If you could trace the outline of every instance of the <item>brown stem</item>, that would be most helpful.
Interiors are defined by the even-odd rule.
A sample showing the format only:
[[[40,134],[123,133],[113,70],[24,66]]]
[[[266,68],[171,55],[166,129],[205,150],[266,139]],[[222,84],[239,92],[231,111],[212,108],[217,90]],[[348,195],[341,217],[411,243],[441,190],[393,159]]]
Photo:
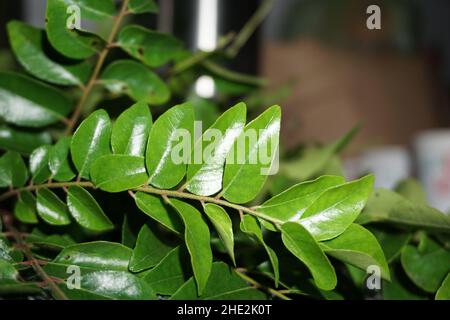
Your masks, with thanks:
[[[127,13],[128,4],[129,0],[123,0],[121,8],[119,14],[115,17],[115,21],[112,28],[111,32],[108,37],[107,42],[105,46],[100,53],[96,64],[89,80],[87,84],[83,89],[82,94],[78,102],[70,119],[68,120],[66,129],[65,134],[68,135],[72,134],[73,129],[77,123],[81,113],[81,110],[84,104],[92,89],[95,85],[101,69],[108,54],[110,49],[114,47],[113,44],[121,23],[124,17]]]
[[[13,219],[12,215],[8,212],[3,210],[0,212],[3,219],[5,226],[14,236],[16,243],[22,246],[22,250],[27,259],[30,261],[30,265],[32,266],[36,273],[48,286],[52,292],[55,299],[62,300],[69,300],[65,294],[56,284],[53,280],[44,270],[29,248],[26,243],[23,239],[21,235],[13,225]]]
[[[249,276],[245,273],[240,268],[236,268],[235,271],[242,279],[251,284],[256,288],[264,290],[277,297],[283,300],[290,300],[292,299],[288,297],[282,293],[281,292],[269,287],[267,287],[261,284],[254,279]]]

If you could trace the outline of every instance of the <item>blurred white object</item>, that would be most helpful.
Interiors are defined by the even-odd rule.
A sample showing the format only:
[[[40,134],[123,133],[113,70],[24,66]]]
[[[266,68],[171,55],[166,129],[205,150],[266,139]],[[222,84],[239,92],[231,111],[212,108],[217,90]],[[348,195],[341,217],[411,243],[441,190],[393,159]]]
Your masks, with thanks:
[[[427,193],[430,205],[438,209],[447,213],[450,209],[450,129],[438,129],[434,130],[425,131],[417,135],[414,141],[415,152],[417,159],[419,177],[425,188]]]
[[[375,188],[384,188],[393,189],[399,181],[408,177],[411,175],[411,158],[407,149],[400,146],[383,146],[369,149],[362,154],[359,160],[359,168],[360,174],[373,173],[375,176]]]

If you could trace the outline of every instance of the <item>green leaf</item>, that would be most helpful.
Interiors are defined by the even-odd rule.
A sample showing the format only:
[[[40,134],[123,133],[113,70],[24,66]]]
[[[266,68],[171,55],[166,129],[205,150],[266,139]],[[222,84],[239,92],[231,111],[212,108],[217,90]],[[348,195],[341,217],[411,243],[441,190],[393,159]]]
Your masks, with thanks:
[[[39,222],[36,215],[36,200],[32,193],[28,191],[24,191],[19,194],[17,202],[15,206],[14,213],[15,216],[20,222],[34,224]]]
[[[304,150],[297,159],[292,160],[281,163],[279,173],[284,175],[287,177],[296,181],[303,181],[316,176],[328,166],[329,162],[333,160],[333,156],[339,153],[353,138],[359,130],[359,126],[356,126],[342,137],[336,141],[321,147],[311,147]]]
[[[1,156],[0,161],[0,187],[20,187],[24,186],[28,178],[28,171],[26,166],[21,156],[17,152],[9,151]]]
[[[442,283],[442,284],[436,293],[435,298],[437,300],[450,300],[450,272],[446,277]]]
[[[146,28],[136,25],[129,25],[122,29],[118,36],[118,45],[129,54],[133,57],[141,61],[150,67],[159,67],[174,59],[178,53],[182,48],[179,40],[167,34],[150,30]]]
[[[355,266],[363,270],[372,265],[375,265],[380,268],[382,277],[387,280],[390,280],[390,275],[388,266],[382,250],[376,238],[368,230],[357,224],[352,224],[339,236],[333,239],[319,243],[319,244],[325,253],[332,256],[337,259]]]
[[[30,170],[32,176],[32,180],[35,184],[39,184],[45,182],[50,178],[51,174],[48,164],[49,162],[49,154],[52,147],[48,145],[44,145],[34,150],[30,156],[29,164]]]
[[[111,124],[108,114],[102,109],[101,109],[94,112],[87,118],[83,121],[75,132],[72,139],[70,148],[73,162],[79,173],[82,178],[89,178],[90,169],[93,162],[98,158],[104,155],[111,154],[110,147]]]
[[[155,300],[156,298],[152,288],[142,279],[130,273],[118,271],[96,271],[81,275],[80,284],[80,289],[69,289],[66,284],[59,285],[69,299],[74,300],[104,300],[108,299],[119,300]]]
[[[428,205],[427,196],[425,191],[419,181],[413,178],[408,178],[403,180],[396,186],[395,191],[402,196],[411,201],[417,204],[422,205]]]
[[[111,230],[114,226],[90,193],[81,187],[77,186],[72,186],[68,190],[67,201],[68,208],[75,220],[82,226],[90,230],[97,231],[104,231]]]
[[[139,233],[137,240],[129,265],[129,269],[133,272],[139,272],[155,266],[173,249],[173,246],[164,241],[164,235],[157,231],[157,229],[148,224],[144,224]]]
[[[77,61],[66,61],[66,64],[61,64],[49,58],[47,54],[45,31],[33,27],[19,21],[10,21],[7,26],[10,44],[16,56],[23,67],[31,74],[40,79],[53,83],[63,85],[80,85],[86,82],[90,74],[91,68],[91,64],[86,61],[81,62]]]
[[[69,5],[76,3],[66,3],[66,0],[47,0],[46,17],[46,30],[48,39],[52,46],[59,52],[65,56],[75,59],[85,59],[99,52],[101,46],[105,43],[102,39],[95,35],[85,31],[67,28],[68,19],[74,17],[74,13],[71,14],[67,13]],[[87,10],[85,9],[91,6],[96,6],[95,3],[100,6],[104,6],[105,1],[69,0],[72,1],[77,1],[76,5],[82,5],[84,10],[80,10],[81,18],[84,18],[85,13],[87,18],[96,16],[92,10]]]
[[[51,138],[50,134],[46,131],[38,132],[27,131],[6,126],[2,125],[0,127],[0,149],[8,150],[12,151],[16,151],[22,154],[30,154],[33,150],[42,145],[51,143]]]
[[[165,103],[170,97],[170,92],[165,83],[160,79],[158,75],[142,64],[131,60],[120,60],[112,63],[106,67],[102,74],[101,78],[102,82],[111,93],[116,94],[125,94],[136,101],[143,101],[151,105],[159,105]]]
[[[202,294],[198,295],[197,294],[195,283],[193,278],[189,279],[171,298],[171,300],[241,300],[263,300],[267,298],[262,292],[250,286],[226,264],[222,262],[215,262],[212,266],[211,275]]]
[[[82,0],[59,0],[57,1],[65,2],[66,6],[75,5],[80,8],[81,14],[83,19],[102,20],[106,18],[110,18],[116,15],[116,10],[114,0],[102,0],[98,1]]]
[[[225,199],[231,202],[238,203],[245,203],[254,199],[261,189],[270,172],[278,154],[279,133],[280,127],[281,111],[279,106],[272,106],[245,127],[243,132],[235,142],[233,148],[234,152],[227,159],[224,173],[222,194]]]
[[[275,286],[278,287],[279,277],[279,265],[278,258],[274,250],[267,245],[264,240],[262,231],[257,219],[254,217],[246,214],[241,221],[240,227],[242,231],[252,236],[263,246],[267,253],[269,257],[272,267],[274,273],[275,281]]]
[[[66,115],[72,110],[72,102],[58,90],[45,84],[19,74],[2,72],[0,75],[0,117],[7,122],[26,127],[41,127],[63,120]]]
[[[184,103],[173,107],[164,113],[157,119],[152,127],[147,145],[146,162],[147,169],[150,176],[149,183],[159,188],[170,188],[176,186],[182,179],[186,172],[186,159],[190,155],[192,143],[194,126],[194,112],[191,103]],[[174,158],[179,157],[179,159]]]
[[[46,222],[52,225],[67,225],[71,223],[68,209],[65,203],[60,200],[53,192],[48,189],[40,189],[37,193],[37,211],[40,217]]]
[[[283,222],[291,221],[295,221],[299,219],[307,208],[326,190],[332,187],[345,183],[345,179],[343,177],[335,176],[323,176],[311,181],[302,182],[293,186],[279,194],[264,202],[261,206],[258,206],[254,209]],[[264,223],[264,226],[273,231],[277,230],[272,224]]]
[[[163,201],[160,197],[142,192],[137,192],[135,195],[135,201],[138,208],[143,212],[170,230],[176,233],[182,233],[184,229],[183,228],[183,223],[178,214],[170,207],[165,205]]]
[[[185,226],[185,240],[191,259],[192,268],[197,285],[197,291],[200,296],[204,290],[211,272],[212,262],[212,253],[210,243],[210,234],[208,226],[203,219],[199,211],[192,206],[176,199],[171,199],[170,204],[176,209],[183,221]]]
[[[50,149],[49,156],[49,161],[48,165],[50,170],[52,174],[52,178],[57,181],[69,181],[73,179],[76,175],[69,161],[69,154],[71,141],[71,137],[63,137]]]
[[[123,155],[107,155],[99,158],[92,164],[91,173],[92,180],[97,187],[108,192],[119,192],[138,187],[144,184],[148,179],[145,167],[145,161],[144,157]]]
[[[113,126],[111,140],[112,149],[115,154],[123,154],[135,156],[144,156],[149,133],[152,125],[152,117],[150,112],[146,103],[142,102],[138,102],[123,112],[117,119]]]
[[[326,290],[330,290],[334,289],[337,283],[336,275],[333,267],[328,259],[312,235],[300,224],[292,222],[287,222],[281,226],[282,236],[282,240],[287,249],[306,265],[310,271],[314,279],[316,285],[321,289]]]
[[[128,7],[131,12],[136,14],[145,13],[158,13],[159,10],[157,5],[154,0],[130,0]]]
[[[385,230],[380,229],[372,227],[370,229],[377,239],[383,250],[385,256],[388,263],[390,263],[395,260],[395,259],[401,252],[404,246],[406,246],[411,238],[411,234],[402,232],[396,232]]]
[[[437,291],[450,269],[450,252],[443,248],[438,249],[431,252],[420,253],[418,249],[412,245],[408,245],[403,248],[401,255],[401,263],[403,268],[410,279],[419,287],[428,292],[433,293]]]
[[[5,280],[17,280],[18,274],[18,272],[10,262],[6,261],[7,260],[0,259],[0,285]]]
[[[222,179],[224,168],[224,164],[228,153],[233,146],[234,142],[241,133],[245,124],[246,114],[246,107],[244,103],[239,103],[222,114],[211,127],[205,131],[203,135],[195,144],[190,163],[187,170],[187,177],[186,188],[191,192],[199,195],[208,196],[216,193],[222,189]]]
[[[85,243],[70,245],[65,248],[50,262],[44,267],[45,271],[54,276],[64,278],[68,276],[66,270],[68,266],[74,265],[80,267],[81,274],[93,271],[128,271],[128,263],[132,253],[132,250],[118,243],[103,241],[94,241]]]
[[[164,295],[171,295],[177,291],[185,282],[188,278],[190,269],[189,262],[189,256],[186,248],[178,246],[171,251],[152,269],[144,276],[144,280],[151,286],[156,293]]]
[[[205,213],[208,217],[219,235],[232,261],[234,265],[236,265],[234,253],[234,237],[233,233],[232,222],[229,216],[225,210],[221,207],[217,205],[212,203],[204,204],[204,209]]]
[[[356,222],[360,224],[372,222],[389,222],[419,228],[425,228],[434,231],[441,231],[450,232],[450,216],[428,206],[418,204],[411,201],[392,191],[384,189],[377,189],[372,195],[367,203],[366,207],[358,218]]]
[[[327,240],[336,237],[342,233],[352,224],[366,204],[366,202],[372,191],[374,177],[370,175],[360,179],[328,189],[317,198],[304,212],[298,222],[304,226],[314,237],[317,241]]]

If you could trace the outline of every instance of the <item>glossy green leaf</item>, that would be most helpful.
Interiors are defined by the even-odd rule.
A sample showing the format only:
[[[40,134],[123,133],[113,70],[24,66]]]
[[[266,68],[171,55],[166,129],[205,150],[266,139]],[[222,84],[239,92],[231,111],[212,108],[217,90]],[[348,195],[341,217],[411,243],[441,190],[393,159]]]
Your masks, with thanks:
[[[25,76],[13,73],[0,73],[0,118],[2,118],[7,122],[26,127],[42,127],[62,120],[72,110],[72,104],[70,100],[58,90],[54,88]]]
[[[158,7],[154,0],[130,0],[128,7],[131,12],[136,14],[143,13],[157,13],[158,11]]]
[[[287,222],[281,226],[282,236],[283,242],[287,249],[306,265],[310,271],[314,279],[316,285],[321,289],[326,290],[330,290],[334,289],[337,283],[336,275],[333,267],[328,259],[312,235],[300,224],[292,222]]]
[[[374,177],[370,175],[363,178],[341,185],[328,189],[317,198],[303,213],[300,220],[297,221],[304,226],[314,237],[318,241],[331,239],[341,234],[352,224],[366,204],[366,202],[372,191]]]
[[[119,271],[96,271],[85,274],[81,273],[80,285],[80,289],[69,289],[66,284],[60,285],[60,287],[71,300],[105,300],[109,299],[118,300],[155,300],[156,298],[152,288],[142,279],[130,273]]]
[[[113,126],[111,140],[112,149],[115,154],[123,154],[135,156],[144,156],[149,133],[152,125],[152,117],[150,112],[146,103],[142,102],[138,102],[123,112],[117,119]]]
[[[52,225],[67,225],[71,222],[68,209],[65,203],[60,200],[53,192],[48,189],[40,189],[37,193],[37,211],[40,217],[46,222]]]
[[[424,228],[436,231],[450,231],[450,216],[428,206],[418,204],[411,201],[392,191],[384,189],[377,189],[372,195],[363,211],[356,222],[362,224],[373,222],[389,222],[419,228]]]
[[[31,74],[40,79],[53,83],[63,85],[80,85],[86,82],[90,74],[91,69],[91,65],[86,61],[81,62],[77,61],[69,61],[65,64],[61,64],[49,58],[45,45],[46,39],[45,31],[33,27],[19,21],[10,21],[7,26],[10,44],[16,56],[23,67]]]
[[[178,214],[169,206],[165,205],[163,201],[160,197],[142,192],[137,192],[135,195],[135,201],[138,208],[143,212],[170,230],[176,233],[182,233],[184,229],[183,227],[183,223]]]
[[[211,275],[202,294],[198,295],[193,277],[185,283],[171,298],[171,300],[253,300],[261,300],[266,299],[266,296],[260,291],[250,286],[226,264],[222,262],[215,262],[212,266]]]
[[[20,187],[24,186],[28,178],[28,170],[20,154],[16,152],[12,151],[8,151],[0,157],[0,187]]]
[[[200,296],[204,290],[211,272],[212,262],[212,252],[210,244],[210,231],[200,212],[192,206],[184,202],[177,199],[171,199],[170,204],[176,209],[183,221],[185,226],[185,231],[184,233],[186,245],[190,254],[192,267],[197,286],[197,291]]]
[[[24,191],[19,194],[17,202],[14,209],[14,215],[20,222],[25,223],[29,223],[31,224],[38,223],[36,212],[36,200],[32,193],[28,191]]]
[[[186,281],[192,272],[191,272],[189,264],[189,255],[185,247],[176,247],[171,251],[152,269],[144,276],[144,280],[151,286],[156,293],[164,295],[171,295],[177,291]]]
[[[236,265],[234,253],[234,237],[233,233],[232,222],[229,216],[225,210],[221,207],[217,205],[212,203],[204,204],[204,209],[205,213],[208,217],[219,235],[234,265]]]
[[[78,171],[80,176],[84,178],[89,178],[90,169],[93,162],[100,157],[111,153],[110,147],[111,124],[108,114],[103,110],[101,109],[94,112],[87,118],[83,121],[73,135],[70,149],[73,162]]]
[[[50,274],[57,277],[66,278],[68,275],[66,271],[67,267],[73,265],[80,267],[81,274],[93,271],[128,271],[128,263],[132,253],[132,250],[118,243],[103,241],[94,241],[85,243],[70,245],[65,248],[49,263],[45,266],[45,270]]]
[[[374,265],[380,268],[382,277],[387,280],[390,280],[390,275],[388,266],[382,250],[375,236],[366,229],[361,226],[356,224],[352,224],[339,236],[331,240],[326,241],[319,243],[325,253],[337,259],[355,266],[365,271],[369,266]]]
[[[159,188],[170,188],[176,186],[182,179],[186,172],[186,160],[190,155],[192,143],[194,126],[194,114],[192,105],[188,103],[184,103],[171,108],[163,114],[157,119],[152,127],[147,145],[146,164],[147,169],[150,176],[149,183]]]
[[[450,300],[450,272],[446,277],[442,283],[442,284],[436,293],[435,298],[437,300]]]
[[[81,187],[77,186],[72,186],[68,189],[67,200],[67,205],[71,214],[78,223],[85,228],[95,231],[104,231],[111,230],[114,226],[90,193]]]
[[[164,82],[160,79],[158,75],[142,64],[132,60],[120,60],[112,63],[106,67],[101,76],[101,80],[108,90],[114,94],[125,94],[136,101],[143,101],[151,105],[159,105],[164,103],[170,98],[170,92]]]
[[[99,158],[92,164],[91,173],[92,180],[97,187],[108,192],[119,192],[138,187],[144,184],[148,179],[145,167],[145,161],[144,157],[123,155],[107,155]]]
[[[223,180],[222,196],[230,202],[243,203],[253,200],[261,189],[274,164],[277,160],[278,150],[281,110],[279,106],[273,106],[247,125],[244,129],[244,131],[235,142],[233,148],[234,152],[228,157],[226,162]]]
[[[250,215],[246,214],[241,221],[240,227],[242,231],[249,234],[255,238],[264,248],[268,254],[273,271],[275,279],[275,286],[278,287],[279,277],[279,265],[278,258],[274,250],[267,245],[264,240],[262,231],[257,219]]]
[[[48,165],[52,175],[52,178],[57,181],[69,181],[73,179],[76,175],[69,161],[69,154],[71,141],[71,137],[63,137],[50,149],[49,154],[49,161]]]
[[[258,206],[254,209],[276,219],[283,222],[292,221],[296,221],[301,218],[304,211],[326,190],[332,187],[345,183],[345,179],[343,177],[335,176],[323,176],[314,180],[300,183],[293,186],[279,194],[264,202],[261,206]],[[274,226],[265,223],[264,226],[273,231],[276,230]]]
[[[159,67],[167,63],[173,59],[181,48],[181,44],[179,40],[167,34],[155,31],[136,25],[129,25],[122,29],[118,36],[118,45],[129,54],[133,57],[141,61],[145,64],[151,67]]]
[[[115,0],[99,0],[95,1],[87,0],[58,0],[64,2],[65,2],[67,6],[71,5],[75,5],[79,7],[81,12],[82,17],[83,19],[104,20],[102,19],[113,17],[116,13]]]
[[[2,125],[0,127],[0,149],[14,151],[16,151],[22,154],[29,154],[38,147],[42,145],[51,143],[51,136],[47,131],[39,132],[28,131]]]
[[[137,241],[132,254],[129,265],[129,269],[133,272],[139,272],[155,266],[174,248],[162,238],[165,236],[154,227],[146,223],[141,229],[138,236]]]
[[[39,184],[45,182],[50,178],[51,174],[48,164],[49,162],[49,154],[52,146],[44,145],[34,150],[30,156],[29,163],[30,171],[32,176],[32,180],[35,184]]]
[[[419,287],[428,292],[433,293],[437,291],[450,269],[450,252],[443,248],[438,249],[431,252],[420,253],[418,249],[412,245],[408,245],[403,248],[401,255],[401,263],[405,272],[412,281]]]
[[[229,109],[219,117],[213,125],[205,131],[200,139],[195,144],[191,157],[191,161],[188,166],[186,188],[191,192],[199,195],[208,196],[216,193],[222,189],[222,178],[224,169],[224,165],[228,153],[233,146],[234,142],[241,133],[244,127],[246,119],[246,107],[244,103],[240,103]]]
[[[48,39],[52,46],[59,52],[65,56],[75,59],[84,59],[98,53],[104,42],[101,38],[91,33],[82,30],[70,29],[67,26],[69,19],[74,18],[77,12],[67,13],[69,6],[72,4],[79,6],[80,10],[81,18],[92,18],[99,14],[101,11],[94,12],[93,10],[85,10],[88,8],[103,7],[106,2],[102,1],[70,0],[71,4],[65,0],[48,0],[46,11],[46,31]],[[84,10],[81,10],[82,6]]]

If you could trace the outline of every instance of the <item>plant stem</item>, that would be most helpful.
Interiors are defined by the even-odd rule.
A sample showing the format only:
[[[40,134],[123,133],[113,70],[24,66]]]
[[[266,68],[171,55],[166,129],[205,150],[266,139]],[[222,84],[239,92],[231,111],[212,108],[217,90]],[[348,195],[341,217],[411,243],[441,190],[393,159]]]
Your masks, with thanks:
[[[119,14],[115,17],[115,21],[113,25],[112,29],[108,37],[107,42],[105,46],[100,53],[96,64],[89,80],[87,84],[83,89],[82,94],[77,104],[71,117],[68,121],[65,133],[67,135],[71,134],[80,116],[82,108],[92,89],[95,85],[97,81],[98,76],[111,47],[113,47],[113,43],[118,31],[123,18],[127,13],[128,4],[129,0],[123,0],[121,8]]]
[[[273,5],[274,1],[272,0],[265,0],[262,4],[244,26],[236,37],[234,41],[228,48],[225,52],[229,58],[234,58],[237,54],[241,48],[248,40],[264,19],[270,11]]]
[[[2,210],[1,213],[6,228],[12,233],[17,244],[18,244],[23,248],[21,249],[35,271],[37,275],[39,275],[46,285],[47,284],[49,288],[52,292],[55,298],[59,300],[69,300],[63,291],[57,286],[53,280],[44,270],[41,266],[39,260],[35,259],[34,255],[27,245],[27,244],[23,239],[21,234],[17,231],[13,225],[13,219],[12,215],[8,212]]]
[[[163,197],[170,197],[181,198],[213,203],[234,209],[238,211],[244,212],[271,222],[277,225],[282,224],[282,221],[250,208],[241,205],[235,204],[219,198],[195,195],[190,193],[172,190],[159,189],[149,186],[143,186],[132,189],[132,191],[139,191],[159,195]],[[53,182],[37,185],[31,185],[21,188],[11,190],[0,196],[0,202],[18,194],[23,191],[32,191],[44,188],[61,188],[75,186],[94,188],[95,187],[91,182],[85,181],[76,181],[72,182]]]
[[[267,291],[273,295],[278,297],[283,300],[290,300],[292,299],[288,297],[282,293],[272,288],[264,286],[243,272],[237,269],[235,269],[235,271],[242,279],[256,287]]]

